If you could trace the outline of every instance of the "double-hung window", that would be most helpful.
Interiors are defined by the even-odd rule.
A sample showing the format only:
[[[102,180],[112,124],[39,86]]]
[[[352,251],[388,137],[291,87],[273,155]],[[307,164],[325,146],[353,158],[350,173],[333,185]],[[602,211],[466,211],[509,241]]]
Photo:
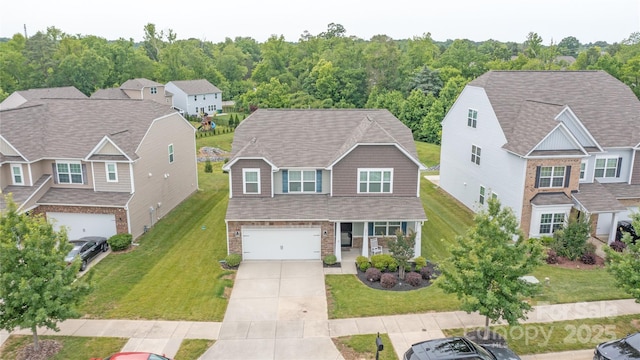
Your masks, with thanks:
[[[480,165],[481,149],[481,148],[475,145],[472,145],[471,156],[471,162],[475,163],[476,165]]]
[[[579,181],[580,180],[585,180],[586,178],[586,171],[587,163],[586,161],[582,161],[580,167]]]
[[[22,173],[22,167],[19,165],[12,165],[11,168],[13,180],[14,185],[24,185],[24,181]]]
[[[397,231],[401,228],[401,222],[389,221],[391,222],[375,222],[373,227],[374,233],[373,235],[380,236],[395,236]]]
[[[477,110],[472,109],[468,109],[468,121],[467,125],[470,127],[475,128],[477,127],[477,117],[478,113]]]
[[[288,188],[289,192],[316,192],[316,170],[288,170]]]
[[[565,173],[565,166],[542,166],[540,168],[539,187],[544,188],[564,187]]]
[[[542,234],[553,234],[555,231],[564,227],[565,217],[565,213],[546,213],[541,215],[539,233]]]
[[[594,177],[599,178],[614,178],[619,175],[618,170],[618,166],[619,158],[597,158],[595,162]]]
[[[153,94],[157,94],[157,87],[151,87],[150,89],[150,93]]]
[[[485,203],[486,190],[484,186],[481,185],[480,187],[479,196],[479,202],[481,205]]]
[[[169,163],[173,163],[174,159],[174,148],[173,144],[169,144],[168,147],[168,155]]]
[[[393,169],[358,169],[358,193],[392,193],[392,177]]]
[[[260,169],[256,168],[257,169],[245,168],[243,171],[243,194],[260,194]]]
[[[56,162],[56,168],[58,183],[63,184],[83,184],[82,165],[78,162]]]
[[[105,163],[106,173],[106,178],[107,182],[118,182],[117,169],[117,164],[115,163]]]

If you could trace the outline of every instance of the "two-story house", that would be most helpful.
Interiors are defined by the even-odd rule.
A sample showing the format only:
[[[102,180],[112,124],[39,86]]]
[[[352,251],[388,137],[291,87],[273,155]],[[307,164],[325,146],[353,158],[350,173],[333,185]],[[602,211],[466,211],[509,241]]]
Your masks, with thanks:
[[[490,196],[498,197],[502,204],[513,209],[525,234],[531,237],[549,235],[566,224],[571,213],[589,215],[592,222],[592,234],[610,242],[614,239],[617,221],[628,218],[640,203],[640,102],[627,86],[604,71],[491,71],[470,82],[464,89],[442,122],[442,138],[440,176],[441,187],[471,209],[480,210]]]
[[[210,115],[222,112],[222,91],[205,79],[195,80],[171,81],[165,85],[166,89],[173,94],[173,106],[184,111],[187,115],[201,115],[205,113]]]
[[[3,110],[17,107],[29,101],[41,99],[85,99],[88,97],[72,85],[67,87],[43,88],[23,90],[15,91],[0,103],[0,110]]]
[[[56,228],[66,225],[70,239],[92,235],[109,236],[119,233],[131,233],[136,239],[172,209],[197,189],[197,166],[195,156],[194,128],[170,106],[147,100],[85,100],[35,100],[16,108],[0,112],[0,189],[3,194],[11,193],[20,210],[43,214]],[[6,205],[2,196],[0,210]]]
[[[148,100],[152,100],[162,104],[172,105],[172,95],[169,91],[165,91],[165,85],[145,78],[129,79],[118,88],[99,89],[91,95],[91,99],[127,99]]]
[[[236,130],[230,160],[222,169],[229,172],[230,198],[226,217],[228,252],[242,254],[244,259],[320,259],[329,254],[335,254],[340,262],[342,248],[358,248],[365,257],[369,254],[369,238],[374,237],[381,239],[395,236],[397,230],[416,233],[415,256],[419,256],[422,225],[426,218],[419,196],[420,188],[420,171],[424,169],[418,158],[411,131],[388,111],[377,109],[319,110],[288,110],[260,109],[245,119]]]

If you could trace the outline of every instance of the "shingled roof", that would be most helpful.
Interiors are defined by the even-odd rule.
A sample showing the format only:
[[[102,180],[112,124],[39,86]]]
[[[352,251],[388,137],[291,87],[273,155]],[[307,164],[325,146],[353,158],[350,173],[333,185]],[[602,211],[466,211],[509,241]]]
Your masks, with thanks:
[[[121,85],[120,88],[121,89],[140,90],[146,87],[160,87],[165,85],[145,78],[134,78],[136,79],[132,79],[128,80]]]
[[[30,162],[43,158],[57,158],[80,159],[85,158],[106,135],[132,159],[138,158],[135,152],[153,120],[176,112],[169,107],[150,100],[105,100],[87,99],[85,100],[36,100],[18,108],[0,111],[0,134],[11,144]]]
[[[396,144],[417,161],[418,157],[411,131],[388,111],[383,109],[307,109],[301,110],[259,109],[243,121],[236,129],[232,147],[231,160],[240,157],[261,157],[278,167],[314,167],[323,168],[329,166],[353,146],[357,144]]]
[[[79,90],[73,86],[69,86],[65,87],[42,88],[16,91],[26,100],[47,99],[85,99],[88,97]]]
[[[188,95],[212,94],[213,93],[221,93],[221,90],[215,86],[205,79],[200,79],[196,80],[191,80],[171,81],[174,85],[180,89]]]
[[[628,86],[603,71],[490,71],[472,81],[468,85],[484,89],[507,139],[506,149],[522,155],[528,153],[552,129],[559,123],[553,118],[567,106],[571,109],[599,144],[603,147],[635,147],[640,141],[640,102]]]

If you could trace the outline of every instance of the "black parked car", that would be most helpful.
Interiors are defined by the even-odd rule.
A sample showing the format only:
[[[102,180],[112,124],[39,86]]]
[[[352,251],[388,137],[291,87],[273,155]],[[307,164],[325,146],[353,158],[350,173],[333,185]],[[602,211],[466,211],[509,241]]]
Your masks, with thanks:
[[[520,357],[508,348],[501,345],[479,345],[468,339],[463,337],[446,338],[430,340],[414,344],[404,355],[403,360],[459,360],[470,359],[493,360],[520,360]]]
[[[640,238],[640,235],[637,234],[631,222],[627,220],[623,220],[618,222],[616,230],[616,240],[621,240],[624,233],[630,233],[633,242],[635,245],[636,240]]]
[[[73,244],[73,249],[69,252],[65,258],[65,260],[69,265],[77,258],[81,258],[81,264],[80,271],[84,271],[86,268],[88,263],[100,254],[100,252],[106,252],[109,246],[106,237],[94,236],[89,236],[76,240],[72,240],[69,242]]]
[[[605,342],[598,345],[595,350],[593,359],[596,360],[625,360],[640,359],[640,332],[638,332],[621,339]]]

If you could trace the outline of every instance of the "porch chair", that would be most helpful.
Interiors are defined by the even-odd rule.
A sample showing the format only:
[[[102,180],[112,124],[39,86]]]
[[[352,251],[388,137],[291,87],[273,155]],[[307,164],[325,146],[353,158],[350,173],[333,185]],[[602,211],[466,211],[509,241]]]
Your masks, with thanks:
[[[382,254],[383,252],[383,248],[378,243],[378,239],[374,237],[375,238],[370,238],[371,250],[371,254],[373,255],[378,254]]]

